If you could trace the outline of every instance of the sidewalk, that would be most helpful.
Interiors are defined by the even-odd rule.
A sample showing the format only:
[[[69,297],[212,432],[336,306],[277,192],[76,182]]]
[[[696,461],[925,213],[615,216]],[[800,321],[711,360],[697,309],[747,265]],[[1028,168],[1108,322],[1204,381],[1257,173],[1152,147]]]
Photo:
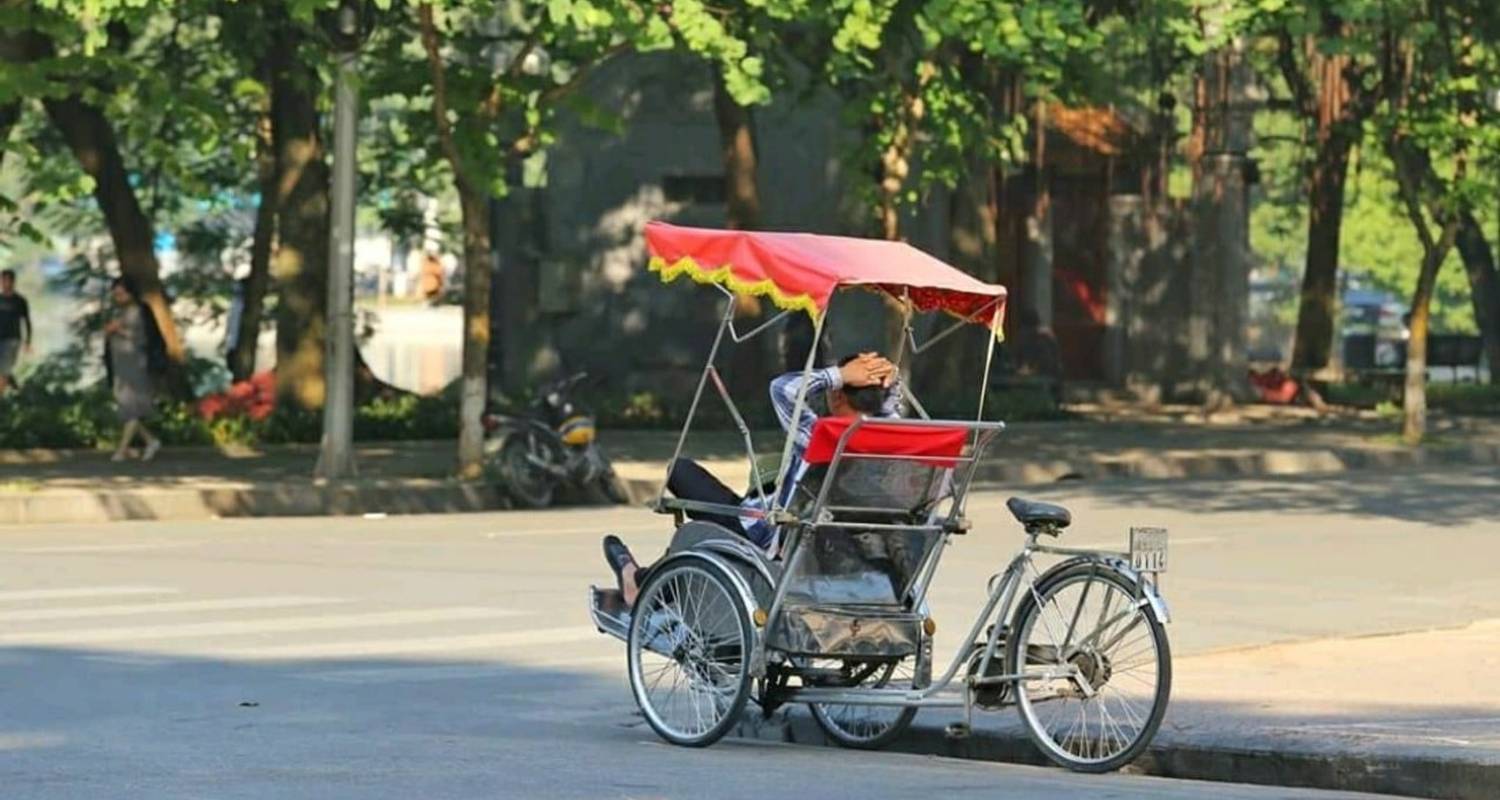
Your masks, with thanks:
[[[1149,752],[1127,769],[1157,776],[1396,794],[1415,797],[1490,800],[1500,796],[1500,635],[1500,619],[1460,629],[1266,646],[1175,659],[1173,693],[1167,716]],[[960,715],[923,710],[909,733],[891,747],[898,750],[943,756],[1040,764],[1046,763],[1027,737],[1013,707],[997,713],[977,712],[973,735],[965,740],[947,739],[943,729]],[[739,735],[781,741],[828,744],[807,713],[795,708],[763,721],[753,717],[743,725]]]
[[[359,478],[331,485],[312,481],[317,446],[295,445],[221,451],[213,448],[166,449],[154,463],[111,463],[107,453],[72,451],[0,451],[0,524],[323,514],[462,512],[505,508],[504,494],[491,484],[453,480],[452,442],[364,443],[357,448]],[[1434,419],[1428,444],[1415,450],[1399,444],[1388,421],[1353,415],[1320,418],[1296,409],[1252,407],[1210,420],[1190,411],[1140,411],[1079,407],[1080,420],[1014,424],[998,440],[977,478],[986,485],[1037,485],[1065,479],[1241,477],[1339,472],[1356,469],[1394,469],[1437,464],[1500,464],[1500,418]],[[603,431],[600,438],[636,502],[655,496],[676,443],[676,433],[661,431]],[[734,486],[749,483],[743,442],[735,432],[695,433],[684,450]],[[757,432],[755,439],[759,453],[778,452],[781,438],[774,432]]]

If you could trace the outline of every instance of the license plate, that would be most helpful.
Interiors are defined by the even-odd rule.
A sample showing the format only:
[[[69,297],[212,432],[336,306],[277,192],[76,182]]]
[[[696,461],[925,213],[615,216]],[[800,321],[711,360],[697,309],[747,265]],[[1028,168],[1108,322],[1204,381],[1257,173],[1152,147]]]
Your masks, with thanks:
[[[1130,532],[1130,555],[1132,567],[1140,572],[1163,572],[1167,570],[1168,534],[1166,528],[1144,527],[1131,527]]]

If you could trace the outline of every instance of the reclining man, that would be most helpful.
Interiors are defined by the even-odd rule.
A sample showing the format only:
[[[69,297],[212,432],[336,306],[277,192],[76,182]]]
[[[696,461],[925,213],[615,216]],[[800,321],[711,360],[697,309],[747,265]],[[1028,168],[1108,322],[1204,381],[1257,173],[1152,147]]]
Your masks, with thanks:
[[[799,418],[793,420],[797,399],[803,388],[804,372],[788,373],[775,378],[769,386],[773,407],[784,430],[795,431],[793,458],[781,496],[787,497],[806,471],[801,456],[810,438],[813,426],[819,415],[811,409],[821,395],[831,416],[895,417],[900,415],[901,395],[895,364],[875,353],[862,353],[843,357],[836,366],[807,373],[807,398]],[[679,458],[668,477],[668,489],[678,499],[765,511],[761,496],[742,497],[694,461]],[[632,606],[650,567],[638,565],[619,537],[608,535],[603,543],[606,560],[615,574],[626,604]],[[768,552],[776,545],[774,528],[767,520],[756,517],[688,510],[688,518],[713,522],[747,539]]]

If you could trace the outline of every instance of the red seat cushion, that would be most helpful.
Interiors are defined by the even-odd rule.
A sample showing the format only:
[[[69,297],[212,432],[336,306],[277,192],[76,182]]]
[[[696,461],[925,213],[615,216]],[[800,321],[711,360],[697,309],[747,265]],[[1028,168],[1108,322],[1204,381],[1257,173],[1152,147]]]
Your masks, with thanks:
[[[961,453],[970,433],[969,428],[944,426],[914,426],[867,420],[851,437],[845,448],[845,453],[901,457],[906,456],[941,459],[947,461],[927,461],[935,466],[950,467]],[[852,417],[824,417],[818,419],[813,426],[809,442],[803,456],[805,462],[811,465],[827,464],[832,460],[840,439],[857,419]]]

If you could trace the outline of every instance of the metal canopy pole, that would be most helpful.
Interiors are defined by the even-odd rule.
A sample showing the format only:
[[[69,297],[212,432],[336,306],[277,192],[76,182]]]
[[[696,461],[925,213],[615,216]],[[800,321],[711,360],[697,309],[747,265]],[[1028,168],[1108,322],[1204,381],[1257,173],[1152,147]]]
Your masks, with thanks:
[[[356,471],[352,449],[353,395],[353,269],[355,220],[358,41],[360,29],[359,9],[355,1],[345,0],[336,12],[338,50],[336,72],[333,174],[333,196],[325,351],[325,391],[321,451],[315,470],[316,477],[330,479],[352,477]]]
[[[817,356],[819,343],[823,332],[827,315],[826,311],[816,319],[814,335],[804,367],[802,380],[788,429],[778,470],[778,476],[776,484],[776,495],[772,511],[782,510],[782,496],[792,453],[796,439],[798,421],[806,405],[810,374]]]
[[[1001,317],[998,311],[992,317],[990,332],[985,361],[976,422],[982,422],[984,415],[984,405],[990,380],[990,376],[998,332],[997,328]]]
[[[680,456],[708,380],[725,333],[731,325],[736,306],[736,299],[731,295],[725,313],[717,332],[708,355],[704,371],[701,375],[672,456],[667,465],[667,474],[654,506],[658,510],[662,510],[667,490],[667,485],[677,460]]]

